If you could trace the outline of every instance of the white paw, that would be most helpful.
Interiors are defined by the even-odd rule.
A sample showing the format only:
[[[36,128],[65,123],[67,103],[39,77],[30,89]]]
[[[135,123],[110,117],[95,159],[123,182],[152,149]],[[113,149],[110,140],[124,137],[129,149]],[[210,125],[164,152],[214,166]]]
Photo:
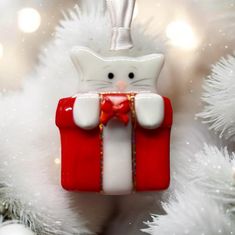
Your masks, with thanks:
[[[81,128],[86,129],[92,129],[98,126],[99,124],[100,106],[99,95],[97,94],[78,94],[75,101],[73,111],[73,117],[75,124]]]
[[[162,123],[164,119],[164,103],[163,99],[160,95],[152,93],[140,93],[142,94],[137,94],[135,98],[135,107],[137,120],[139,124],[143,127],[147,129],[154,129],[160,126]]]

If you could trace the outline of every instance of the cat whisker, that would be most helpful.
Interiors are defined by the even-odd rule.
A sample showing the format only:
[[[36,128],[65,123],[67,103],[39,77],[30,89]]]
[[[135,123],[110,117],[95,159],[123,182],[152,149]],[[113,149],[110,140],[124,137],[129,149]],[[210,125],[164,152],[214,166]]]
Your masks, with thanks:
[[[138,87],[134,89],[139,90],[141,89],[144,90],[150,90],[150,87]]]
[[[138,89],[139,88],[144,88],[149,89],[151,87],[149,86],[141,86],[137,87],[134,87]]]
[[[97,83],[99,82],[95,83],[94,82],[90,83],[86,83],[90,85],[90,86],[95,85],[104,85],[111,86],[113,84],[111,83]]]
[[[105,88],[109,88],[111,86],[103,85],[97,85],[99,86],[95,85],[90,87],[94,88],[92,89],[96,88],[94,89]]]
[[[144,79],[139,79],[134,81],[129,84],[132,84],[139,83],[139,82],[151,80],[151,78],[142,78]]]
[[[98,91],[102,89],[109,88],[105,86],[101,87],[97,87],[96,90]]]
[[[152,85],[148,84],[134,84],[134,87],[146,86],[149,87]]]
[[[109,84],[113,83],[110,81],[102,81],[90,79],[84,80],[87,82],[100,82]]]
[[[105,86],[110,86],[110,84],[102,83],[96,83],[94,84],[89,84],[89,86],[100,86],[98,85]]]

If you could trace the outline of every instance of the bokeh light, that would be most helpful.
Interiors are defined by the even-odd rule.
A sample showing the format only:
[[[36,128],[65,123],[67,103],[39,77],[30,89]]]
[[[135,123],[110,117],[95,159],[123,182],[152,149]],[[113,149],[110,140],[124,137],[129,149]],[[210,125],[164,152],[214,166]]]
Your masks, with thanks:
[[[41,17],[38,11],[32,8],[22,8],[18,13],[18,26],[21,31],[27,33],[31,33],[37,31],[40,26],[41,22]]]
[[[178,21],[173,21],[169,23],[166,29],[166,34],[168,38],[169,40],[170,38],[170,44],[176,47],[180,47],[179,48],[188,50],[197,48],[198,42],[198,41],[194,32],[193,31],[192,27],[186,22],[181,20],[176,20]]]
[[[60,158],[56,158],[55,157],[54,162],[56,165],[60,165],[61,163],[61,162]]]

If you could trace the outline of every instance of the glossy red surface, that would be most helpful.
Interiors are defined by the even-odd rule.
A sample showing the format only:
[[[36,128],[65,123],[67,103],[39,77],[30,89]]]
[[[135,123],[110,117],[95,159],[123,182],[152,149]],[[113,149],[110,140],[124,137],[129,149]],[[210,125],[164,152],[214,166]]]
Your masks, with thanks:
[[[85,191],[90,191],[97,192],[102,191],[102,153],[102,144],[99,126],[92,130],[83,130],[75,125],[72,112],[75,98],[66,98],[60,100],[56,114],[56,125],[60,128],[62,155],[62,177],[61,181],[64,188],[68,190]],[[164,97],[165,113],[165,117],[161,127],[154,130],[148,130],[136,125],[134,138],[135,160],[135,183],[136,191],[149,191],[166,189],[169,185],[170,181],[170,134],[172,122],[172,109],[170,100]]]
[[[161,127],[153,130],[149,130],[145,129],[138,125],[136,126],[135,133],[136,164],[136,191],[143,191],[162,190],[168,188],[170,181],[170,134],[172,122],[172,108],[169,99],[164,98],[165,110],[165,117],[163,123]]]
[[[61,182],[64,189],[69,190],[86,191],[90,191],[99,192],[101,189],[101,150],[100,131],[98,127],[92,130],[84,130],[78,127],[74,124],[72,111],[75,98],[68,98],[60,100],[57,110],[56,117],[56,125],[60,128],[62,161],[61,162],[62,166],[61,173]]]

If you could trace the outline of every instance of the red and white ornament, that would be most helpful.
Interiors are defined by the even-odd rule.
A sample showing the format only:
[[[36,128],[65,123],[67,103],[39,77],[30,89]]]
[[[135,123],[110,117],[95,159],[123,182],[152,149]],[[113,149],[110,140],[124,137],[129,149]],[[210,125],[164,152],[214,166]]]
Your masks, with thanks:
[[[172,109],[170,100],[157,94],[155,88],[158,77],[164,62],[164,54],[151,54],[138,57],[119,56],[103,57],[88,48],[76,47],[72,50],[71,58],[79,74],[80,84],[80,92],[72,97],[61,99],[58,105],[56,116],[56,124],[60,129],[62,149],[62,186],[68,190],[102,192],[106,194],[127,194],[133,191],[142,191],[163,190],[169,186],[170,178],[170,149],[170,134],[172,122]],[[114,28],[111,49],[115,50],[126,49],[132,47],[130,31],[130,25],[135,1],[131,0],[109,0],[108,4]],[[116,33],[117,24],[120,30]],[[126,10],[124,6],[128,6]]]
[[[106,194],[126,194],[132,192],[133,190],[140,191],[162,190],[168,187],[170,179],[169,154],[170,133],[172,120],[172,112],[170,101],[166,98],[153,93],[136,94],[113,93],[111,94],[100,94],[96,96],[93,94],[79,95],[61,100],[57,110],[57,125],[60,129],[62,145],[62,184],[65,189],[69,190],[102,192]],[[90,105],[93,99],[95,108],[97,103],[100,111],[93,115],[89,109],[80,103],[86,103]],[[80,112],[75,112],[81,107]],[[87,117],[91,117],[88,121]]]

